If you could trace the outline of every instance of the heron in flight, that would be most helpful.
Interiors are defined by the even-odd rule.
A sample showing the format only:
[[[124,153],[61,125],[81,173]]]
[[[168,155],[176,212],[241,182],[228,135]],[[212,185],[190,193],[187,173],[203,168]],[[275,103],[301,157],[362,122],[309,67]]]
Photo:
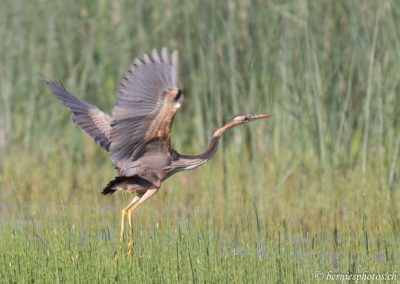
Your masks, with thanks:
[[[124,232],[126,215],[133,236],[132,216],[135,209],[159,191],[162,182],[177,172],[194,169],[211,159],[216,153],[221,136],[230,128],[252,121],[269,117],[265,114],[249,115],[237,115],[227,123],[215,131],[208,148],[204,153],[192,156],[179,154],[176,150],[171,148],[171,128],[176,113],[182,105],[184,96],[178,85],[178,54],[176,50],[170,55],[165,47],[160,52],[153,50],[151,56],[146,54],[141,58],[136,59],[119,85],[117,102],[113,109],[111,117],[96,107],[77,98],[68,92],[64,87],[47,80],[42,80],[72,113],[72,120],[92,137],[102,148],[108,152],[118,174],[102,191],[103,195],[111,194],[119,190],[135,194],[134,198],[122,211],[120,236],[121,242],[124,238]]]

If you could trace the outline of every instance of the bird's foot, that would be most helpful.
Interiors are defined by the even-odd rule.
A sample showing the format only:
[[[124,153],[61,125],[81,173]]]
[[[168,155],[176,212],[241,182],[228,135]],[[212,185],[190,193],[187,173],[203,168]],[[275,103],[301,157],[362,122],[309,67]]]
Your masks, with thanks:
[[[128,256],[132,256],[133,254],[133,250],[134,244],[133,240],[130,240],[128,243],[128,250],[127,252]]]

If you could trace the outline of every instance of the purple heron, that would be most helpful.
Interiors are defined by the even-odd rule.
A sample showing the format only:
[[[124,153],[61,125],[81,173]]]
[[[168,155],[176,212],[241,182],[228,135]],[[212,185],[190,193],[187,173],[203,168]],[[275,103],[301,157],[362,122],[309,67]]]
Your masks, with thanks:
[[[160,53],[153,49],[151,56],[146,54],[141,58],[136,59],[119,86],[117,102],[113,109],[111,117],[96,107],[77,98],[71,94],[63,87],[47,80],[43,81],[72,113],[72,120],[91,136],[100,146],[108,152],[118,174],[102,191],[103,195],[111,194],[119,190],[135,194],[133,200],[122,210],[120,238],[123,239],[126,215],[133,235],[132,217],[134,210],[140,205],[158,192],[162,182],[177,172],[194,169],[211,159],[216,153],[221,136],[229,129],[247,122],[270,117],[266,114],[248,115],[237,115],[226,124],[215,131],[208,148],[204,153],[193,156],[183,155],[171,148],[171,128],[176,113],[183,103],[183,93],[178,87],[178,53],[174,50],[170,56],[167,49],[163,48]]]

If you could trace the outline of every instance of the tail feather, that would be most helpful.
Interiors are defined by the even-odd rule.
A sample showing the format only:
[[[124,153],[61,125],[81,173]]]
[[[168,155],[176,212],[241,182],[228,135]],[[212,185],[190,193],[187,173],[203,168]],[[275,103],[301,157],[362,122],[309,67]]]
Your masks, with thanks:
[[[116,177],[108,183],[106,187],[102,190],[102,194],[104,195],[111,194],[118,190],[119,188],[117,187],[119,183],[125,180],[127,178],[122,176],[118,176]]]

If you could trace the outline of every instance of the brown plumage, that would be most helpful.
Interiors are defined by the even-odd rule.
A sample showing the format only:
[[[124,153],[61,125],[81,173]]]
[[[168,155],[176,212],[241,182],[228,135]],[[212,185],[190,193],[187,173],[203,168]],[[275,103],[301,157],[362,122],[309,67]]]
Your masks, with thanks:
[[[117,102],[113,109],[111,117],[94,106],[76,98],[62,87],[48,80],[43,81],[72,112],[72,120],[84,130],[103,148],[108,152],[117,172],[117,177],[103,189],[102,194],[110,194],[118,190],[124,190],[137,195],[122,211],[121,226],[121,241],[124,237],[125,217],[128,213],[129,224],[132,230],[132,214],[135,208],[156,193],[165,179],[180,171],[194,169],[212,158],[217,150],[219,140],[226,130],[246,122],[269,117],[268,115],[240,115],[236,116],[226,124],[215,131],[208,149],[203,154],[192,156],[182,155],[171,148],[171,128],[176,113],[183,103],[183,95],[178,86],[178,55],[176,50],[169,56],[167,49],[163,48],[160,54],[154,49],[151,56],[145,55],[140,59],[136,59],[120,84]]]

